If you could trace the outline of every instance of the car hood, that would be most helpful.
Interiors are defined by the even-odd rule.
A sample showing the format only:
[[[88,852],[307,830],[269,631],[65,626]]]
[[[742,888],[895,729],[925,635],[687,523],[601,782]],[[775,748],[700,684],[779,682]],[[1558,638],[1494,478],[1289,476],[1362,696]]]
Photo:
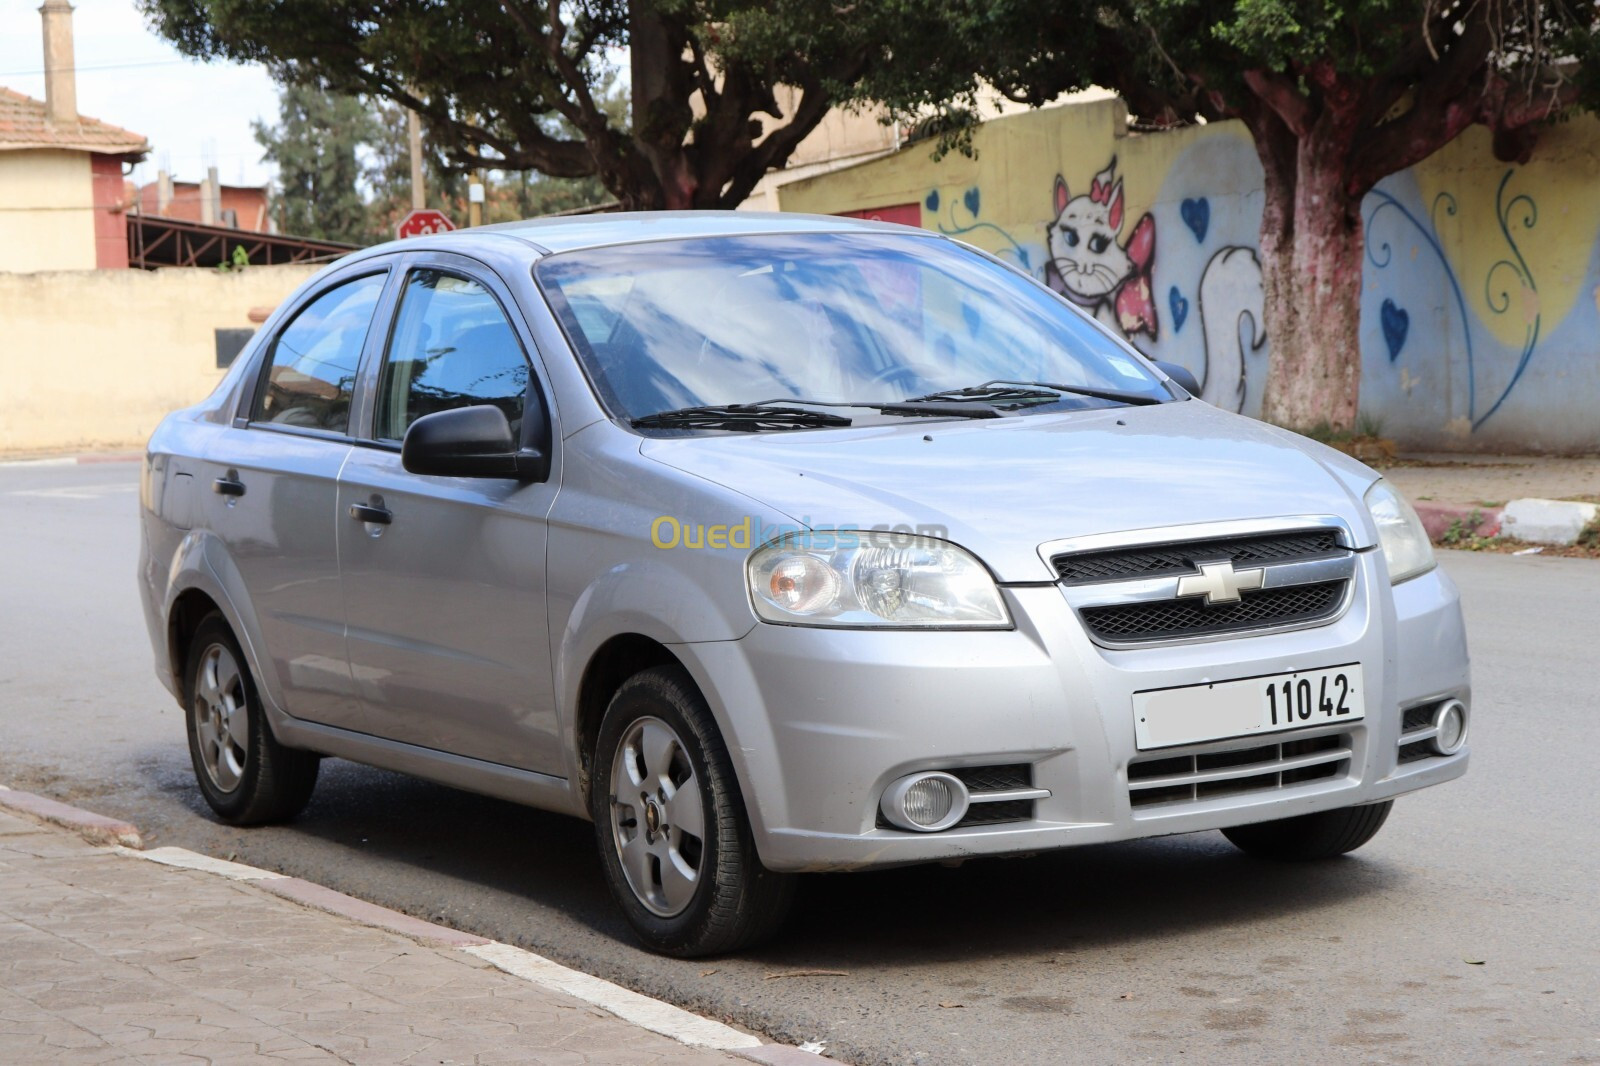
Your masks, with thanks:
[[[909,419],[904,423],[824,430],[646,439],[640,453],[650,459],[732,489],[787,515],[800,528],[942,527],[947,537],[981,557],[1003,582],[1049,581],[1054,576],[1039,552],[1040,543],[1067,538],[1195,523],[1331,514],[1346,521],[1361,548],[1372,544],[1361,495],[1378,475],[1340,453],[1248,418],[1192,400],[1158,405],[965,421]],[[684,521],[739,523],[744,516],[684,515]]]

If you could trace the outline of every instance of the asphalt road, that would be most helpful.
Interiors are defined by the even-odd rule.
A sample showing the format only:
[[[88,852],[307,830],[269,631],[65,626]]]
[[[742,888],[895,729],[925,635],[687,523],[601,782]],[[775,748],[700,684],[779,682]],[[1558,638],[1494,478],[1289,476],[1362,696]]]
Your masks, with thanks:
[[[1091,848],[1041,857],[810,879],[796,920],[780,943],[743,957],[681,963],[638,951],[605,895],[589,825],[331,759],[308,811],[291,826],[239,831],[212,822],[193,789],[179,710],[156,681],[135,589],[137,464],[0,468],[0,783],[50,794],[138,823],[148,838],[293,874],[433,920],[519,944],[648,993],[781,1039],[824,1041],[829,1054],[855,1063],[1260,1062],[1600,1062],[1600,794],[1600,717],[1595,708],[1600,562],[1450,553],[1444,564],[1463,587],[1475,658],[1474,764],[1466,779],[1400,801],[1380,837],[1352,857],[1326,864],[1287,867],[1244,858],[1216,833]]]

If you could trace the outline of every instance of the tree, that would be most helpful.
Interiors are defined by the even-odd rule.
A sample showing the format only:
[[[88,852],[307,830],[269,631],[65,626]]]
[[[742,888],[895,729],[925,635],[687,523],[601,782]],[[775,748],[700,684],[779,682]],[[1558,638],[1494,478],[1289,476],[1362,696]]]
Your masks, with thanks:
[[[366,243],[370,237],[366,206],[359,185],[363,173],[357,151],[375,133],[371,113],[361,100],[336,94],[311,83],[286,84],[280,91],[280,117],[276,127],[257,121],[253,124],[255,137],[265,150],[263,158],[279,168],[274,190],[280,231],[294,235],[354,243]]]
[[[1104,0],[1082,5],[1051,0],[930,0],[924,24],[943,27],[935,39],[902,41],[894,63],[877,67],[862,90],[904,110],[941,106],[958,136],[980,74],[1011,99],[1038,105],[1066,91],[1098,85],[1117,90],[1139,121],[1166,126],[1230,118],[1244,122],[1264,169],[1265,201],[1260,238],[1266,321],[1273,348],[1262,412],[1270,421],[1304,430],[1322,424],[1346,431],[1356,423],[1360,377],[1359,330],[1363,196],[1382,179],[1425,159],[1474,123],[1488,126],[1500,159],[1526,163],[1543,122],[1600,97],[1600,62],[1595,5],[1555,0],[1348,0]]]
[[[418,111],[452,165],[517,171],[534,170],[553,178],[594,178],[629,208],[730,208],[741,202],[768,170],[780,167],[829,110],[834,96],[856,84],[919,7],[908,0],[860,4],[840,11],[814,0],[173,0],[139,0],[155,29],[191,56],[268,63],[294,80],[315,80],[343,93],[389,99]],[[626,124],[605,109],[602,89],[624,55],[629,67],[632,111]],[[783,114],[776,91],[781,85],[793,88],[793,106]],[[552,125],[562,119],[569,135]]]
[[[527,171],[487,173],[484,223],[503,222],[601,205],[611,200],[610,195],[595,177],[560,178]],[[374,116],[379,133],[372,146],[372,162],[366,175],[374,193],[369,209],[377,239],[392,237],[395,225],[411,210],[410,163],[406,111],[397,104],[378,102]],[[424,165],[427,207],[439,209],[458,222],[468,217],[468,180],[462,168],[451,164],[424,131]],[[625,127],[629,98],[615,79],[596,86],[597,100],[616,123]],[[560,118],[549,120],[552,134],[570,137],[570,130]]]

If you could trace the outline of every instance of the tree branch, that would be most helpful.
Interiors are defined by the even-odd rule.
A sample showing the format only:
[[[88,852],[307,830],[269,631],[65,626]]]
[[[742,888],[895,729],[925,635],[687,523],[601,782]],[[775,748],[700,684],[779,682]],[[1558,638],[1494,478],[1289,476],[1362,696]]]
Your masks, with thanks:
[[[1247,69],[1242,73],[1243,80],[1252,93],[1270,108],[1297,137],[1306,136],[1314,119],[1313,108],[1293,80],[1283,74],[1262,68]]]

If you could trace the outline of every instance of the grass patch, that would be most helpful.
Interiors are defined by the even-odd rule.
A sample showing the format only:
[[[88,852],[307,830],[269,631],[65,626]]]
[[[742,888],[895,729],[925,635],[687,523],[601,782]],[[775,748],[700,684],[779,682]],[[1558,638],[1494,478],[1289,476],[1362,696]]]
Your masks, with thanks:
[[[1462,546],[1464,542],[1489,539],[1476,536],[1476,531],[1484,520],[1484,512],[1475,508],[1466,518],[1456,517],[1439,538],[1439,543],[1451,547]]]

